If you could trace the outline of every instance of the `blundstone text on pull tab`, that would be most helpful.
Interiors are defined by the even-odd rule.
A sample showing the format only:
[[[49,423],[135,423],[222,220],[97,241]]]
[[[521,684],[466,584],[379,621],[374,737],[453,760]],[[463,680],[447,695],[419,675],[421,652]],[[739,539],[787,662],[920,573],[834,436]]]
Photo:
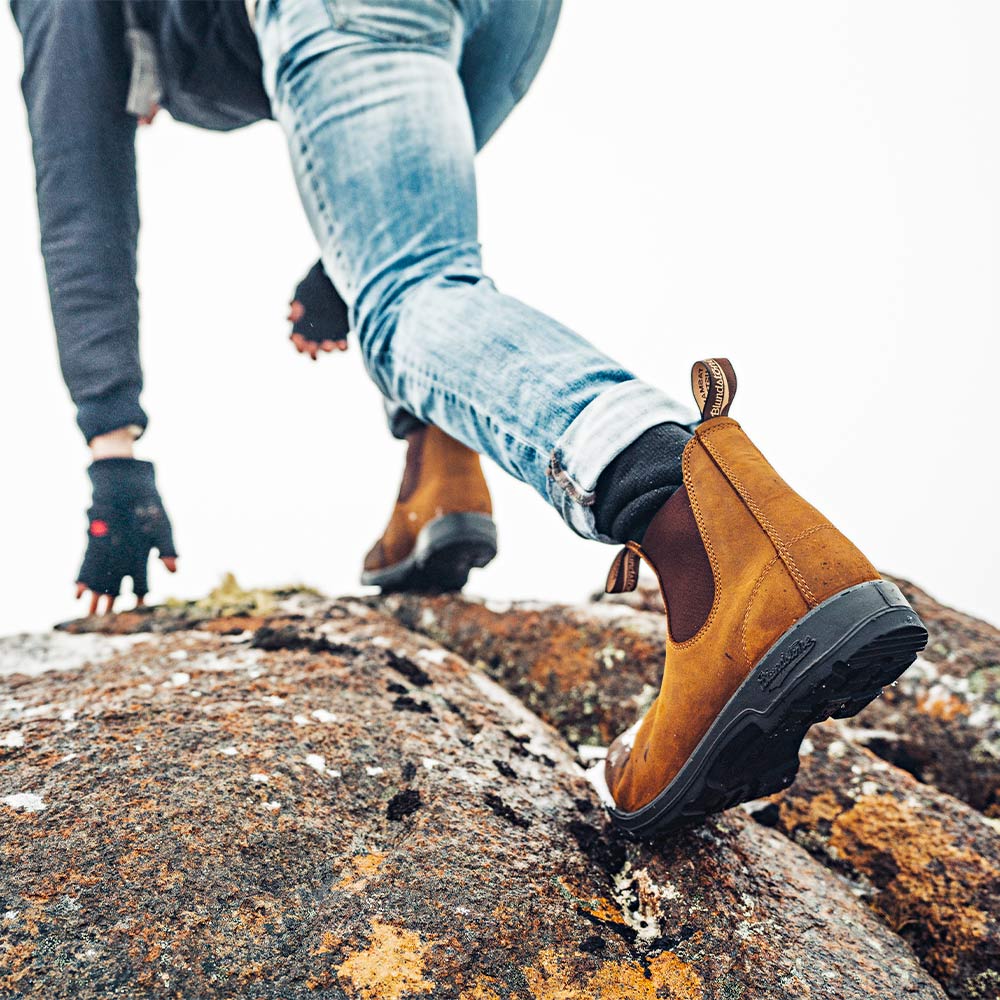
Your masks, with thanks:
[[[727,358],[710,358],[694,363],[691,374],[692,390],[703,421],[715,417],[726,416],[735,396],[737,381],[733,366]],[[637,543],[630,542],[617,555],[608,574],[605,590],[608,594],[634,591],[637,585],[640,563],[645,554]]]
[[[635,591],[637,585],[641,558],[641,549],[636,542],[630,542],[617,555],[610,569],[606,583],[605,592],[611,594]]]
[[[725,358],[709,358],[695,363],[692,368],[691,379],[692,391],[703,420],[727,415],[736,392],[737,382],[735,372],[729,360]]]

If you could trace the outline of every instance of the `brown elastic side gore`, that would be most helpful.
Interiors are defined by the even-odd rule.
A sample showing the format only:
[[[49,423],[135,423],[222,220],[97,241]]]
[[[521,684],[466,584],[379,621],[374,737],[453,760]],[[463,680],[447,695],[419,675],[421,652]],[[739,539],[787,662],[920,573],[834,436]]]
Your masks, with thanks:
[[[656,571],[666,607],[668,626],[671,638],[675,643],[683,643],[695,636],[708,619],[715,597],[715,583],[711,565],[692,510],[686,487],[682,487],[674,493],[653,518],[642,539],[642,550]]]
[[[424,427],[411,432],[407,437],[408,445],[404,470],[396,503],[405,503],[413,495],[419,483],[422,465],[422,454],[428,428]]]

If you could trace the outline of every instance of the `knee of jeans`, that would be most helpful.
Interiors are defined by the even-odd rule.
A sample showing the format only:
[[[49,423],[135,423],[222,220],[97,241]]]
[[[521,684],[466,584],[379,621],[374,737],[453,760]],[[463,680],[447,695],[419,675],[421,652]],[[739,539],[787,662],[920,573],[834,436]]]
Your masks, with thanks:
[[[353,325],[357,332],[359,345],[367,363],[388,350],[397,325],[406,305],[418,297],[422,299],[479,283],[487,279],[479,263],[478,248],[472,256],[464,250],[436,251],[417,260],[408,260],[405,265],[388,266],[361,288],[355,300]],[[433,311],[433,302],[426,302],[423,307]]]

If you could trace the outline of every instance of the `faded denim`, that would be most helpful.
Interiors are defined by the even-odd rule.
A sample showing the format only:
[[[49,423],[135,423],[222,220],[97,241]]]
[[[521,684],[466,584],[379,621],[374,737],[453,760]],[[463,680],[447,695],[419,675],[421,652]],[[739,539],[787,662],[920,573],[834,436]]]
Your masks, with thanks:
[[[543,495],[579,535],[598,539],[592,511],[595,484],[606,465],[647,428],[666,421],[689,423],[694,415],[552,319],[496,289],[481,267],[473,161],[477,139],[458,68],[469,40],[500,0],[259,0],[256,26],[272,110],[285,131],[301,199],[322,251],[325,268],[349,306],[366,368],[380,390],[417,416],[487,456]],[[494,57],[502,60],[508,52],[499,38],[491,44]]]

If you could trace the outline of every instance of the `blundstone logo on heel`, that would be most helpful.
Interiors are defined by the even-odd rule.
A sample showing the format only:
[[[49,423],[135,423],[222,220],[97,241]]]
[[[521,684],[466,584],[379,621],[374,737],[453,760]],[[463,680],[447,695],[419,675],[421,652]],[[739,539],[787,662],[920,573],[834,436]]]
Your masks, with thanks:
[[[806,636],[797,640],[783,652],[776,663],[757,674],[759,683],[765,691],[772,691],[780,687],[791,668],[801,660],[816,645],[816,641],[812,637]]]

